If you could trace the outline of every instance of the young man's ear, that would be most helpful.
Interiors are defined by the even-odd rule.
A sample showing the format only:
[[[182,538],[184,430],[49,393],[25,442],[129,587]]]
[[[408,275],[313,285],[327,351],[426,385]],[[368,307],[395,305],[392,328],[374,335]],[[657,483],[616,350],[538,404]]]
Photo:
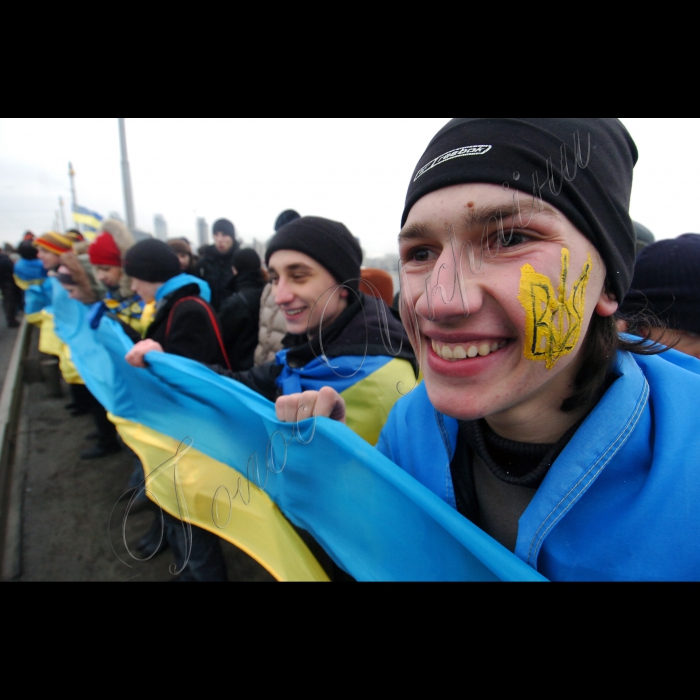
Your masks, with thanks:
[[[349,290],[347,288],[343,287],[340,290],[340,294],[341,298],[347,298],[349,294]]]
[[[615,297],[616,296],[604,288],[599,298],[594,311],[601,317],[610,317],[617,311],[619,304]]]

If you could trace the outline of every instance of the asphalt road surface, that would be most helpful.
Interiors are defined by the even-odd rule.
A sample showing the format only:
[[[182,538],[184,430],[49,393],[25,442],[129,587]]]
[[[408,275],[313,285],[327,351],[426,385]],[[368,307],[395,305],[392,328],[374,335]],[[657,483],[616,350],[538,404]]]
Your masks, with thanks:
[[[20,581],[173,581],[170,566],[174,563],[170,549],[146,562],[135,561],[127,554],[122,535],[122,520],[126,499],[121,499],[132,469],[132,456],[128,450],[95,460],[83,461],[78,455],[93,444],[85,438],[95,427],[90,415],[72,417],[64,406],[70,401],[68,386],[62,382],[63,398],[49,397],[46,383],[25,383],[21,412],[15,474],[23,481]],[[272,577],[246,554],[222,540],[230,581],[274,581]],[[149,510],[129,516],[125,539],[131,546],[148,530],[154,516]],[[11,352],[9,332],[3,328],[0,340],[0,360],[6,363]],[[29,361],[40,359],[37,347],[38,334],[34,331],[29,350]],[[29,380],[38,380],[29,373]]]

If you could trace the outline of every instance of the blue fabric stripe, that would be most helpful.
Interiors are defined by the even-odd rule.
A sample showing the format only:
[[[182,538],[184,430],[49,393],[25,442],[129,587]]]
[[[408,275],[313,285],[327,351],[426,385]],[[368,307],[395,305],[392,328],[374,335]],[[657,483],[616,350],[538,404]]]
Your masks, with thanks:
[[[56,278],[46,278],[42,284],[32,285],[25,292],[25,314],[28,315],[38,312],[47,307],[52,303],[52,298],[54,285],[51,282]],[[56,280],[55,285],[60,286]]]
[[[45,269],[41,260],[27,260],[21,259],[14,265],[14,274],[20,279],[26,282],[30,282],[35,280],[39,280],[47,278],[48,274],[47,270]]]
[[[286,361],[289,350],[282,350],[276,354],[276,363],[284,366],[282,372],[276,381],[277,386],[281,388],[285,395],[311,390],[317,391],[331,383],[337,392],[341,393],[381,368],[394,358],[386,356],[345,356],[319,359],[315,359],[304,366],[299,368],[290,368]]]

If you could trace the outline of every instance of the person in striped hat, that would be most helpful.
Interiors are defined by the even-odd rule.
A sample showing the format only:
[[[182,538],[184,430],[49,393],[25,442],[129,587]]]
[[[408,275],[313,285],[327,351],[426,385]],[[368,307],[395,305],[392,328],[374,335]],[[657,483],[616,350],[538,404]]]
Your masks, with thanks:
[[[56,232],[47,232],[32,242],[37,249],[37,255],[47,271],[56,271],[60,264],[60,256],[72,250],[74,241],[67,235]]]

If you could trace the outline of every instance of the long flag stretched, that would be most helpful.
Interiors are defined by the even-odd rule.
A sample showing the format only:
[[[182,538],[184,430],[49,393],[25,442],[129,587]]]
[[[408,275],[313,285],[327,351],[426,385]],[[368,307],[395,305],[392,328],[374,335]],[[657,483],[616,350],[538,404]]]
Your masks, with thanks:
[[[54,285],[54,309],[57,332],[71,348],[73,360],[92,393],[109,410],[123,437],[143,460],[151,497],[172,514],[215,533],[248,552],[280,580],[325,580],[325,575],[290,523],[309,532],[339,566],[359,580],[376,581],[423,580],[536,581],[545,579],[344,426],[324,418],[292,424],[279,423],[271,403],[235,381],[220,376],[203,365],[175,355],[150,353],[148,370],[131,368],[123,359],[132,344],[117,323],[105,317],[94,332],[87,322],[88,307],[69,299],[60,286]]]

